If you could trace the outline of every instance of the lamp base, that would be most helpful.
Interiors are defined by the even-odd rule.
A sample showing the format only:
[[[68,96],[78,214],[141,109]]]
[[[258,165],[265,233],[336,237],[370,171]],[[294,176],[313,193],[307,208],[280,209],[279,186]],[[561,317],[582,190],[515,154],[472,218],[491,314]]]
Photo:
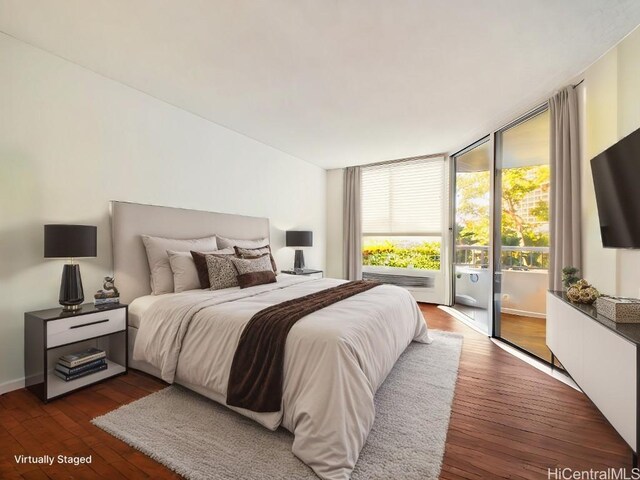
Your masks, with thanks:
[[[301,249],[297,249],[296,251],[295,249],[294,266],[294,270],[304,270],[305,266],[303,251]]]
[[[59,302],[63,307],[63,311],[76,311],[80,309],[81,305],[84,301],[84,296],[80,272],[80,268],[78,264],[65,264],[63,268],[60,290],[59,297]]]
[[[63,305],[63,308],[62,308],[64,312],[75,312],[81,310],[82,306],[83,305],[79,304],[77,305]]]

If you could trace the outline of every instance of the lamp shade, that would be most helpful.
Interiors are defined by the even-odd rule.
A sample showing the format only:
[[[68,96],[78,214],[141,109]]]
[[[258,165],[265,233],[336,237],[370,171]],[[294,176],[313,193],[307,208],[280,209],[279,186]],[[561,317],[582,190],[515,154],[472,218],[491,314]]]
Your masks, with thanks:
[[[313,231],[286,231],[286,247],[311,247],[313,244]]]
[[[50,224],[44,226],[44,258],[64,258],[97,257],[97,226]]]

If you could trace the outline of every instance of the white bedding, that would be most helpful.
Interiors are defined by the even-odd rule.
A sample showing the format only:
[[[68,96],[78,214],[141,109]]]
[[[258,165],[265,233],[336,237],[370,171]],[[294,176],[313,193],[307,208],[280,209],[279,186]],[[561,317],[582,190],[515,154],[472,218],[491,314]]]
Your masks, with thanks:
[[[199,289],[176,293],[171,293],[156,295],[147,295],[137,298],[130,303],[128,307],[128,324],[138,329],[146,311],[155,303],[165,298],[187,294],[191,296],[194,294],[198,294],[202,295],[202,298],[210,298],[213,292],[208,289]],[[224,290],[227,292],[233,290],[239,290],[239,287],[235,287]]]
[[[131,303],[128,308],[128,325],[139,329],[141,319],[150,306],[157,301],[172,295],[173,294],[165,294],[161,295],[148,295],[137,298],[133,301]]]
[[[411,341],[429,342],[426,324],[414,299],[406,290],[394,286],[382,285],[320,310],[298,321],[291,330],[286,342],[282,409],[278,413],[259,413],[233,408],[268,428],[275,429],[280,425],[294,433],[293,452],[323,479],[345,479],[349,477],[373,423],[375,413],[373,397],[400,355]],[[150,303],[143,312],[134,348],[133,360],[144,361],[159,369],[165,381],[182,383],[224,404],[232,359],[243,328],[253,315],[266,307],[340,284],[342,280],[284,276],[275,283],[243,289],[233,288],[216,291],[199,290],[164,296]]]

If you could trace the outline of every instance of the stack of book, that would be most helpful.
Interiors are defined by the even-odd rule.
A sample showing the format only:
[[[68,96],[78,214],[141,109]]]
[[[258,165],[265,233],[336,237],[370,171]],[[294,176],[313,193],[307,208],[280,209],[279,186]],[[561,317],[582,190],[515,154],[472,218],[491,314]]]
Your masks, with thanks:
[[[112,290],[99,290],[94,296],[94,303],[96,306],[112,304],[116,304],[119,303],[119,294]]]
[[[106,352],[93,347],[81,352],[65,355],[60,357],[56,365],[54,373],[59,377],[66,381],[73,380],[103,370],[107,369]]]

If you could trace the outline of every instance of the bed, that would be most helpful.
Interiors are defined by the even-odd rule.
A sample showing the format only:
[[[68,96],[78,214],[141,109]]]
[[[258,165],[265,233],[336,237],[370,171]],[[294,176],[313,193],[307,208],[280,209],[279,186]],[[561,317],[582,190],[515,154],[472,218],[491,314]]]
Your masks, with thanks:
[[[198,238],[212,233],[235,238],[262,238],[270,236],[268,219],[116,202],[112,202],[114,272],[122,300],[130,304],[129,346],[130,366],[172,383],[180,384],[225,406],[231,361],[244,328],[254,314],[268,307],[341,285],[344,280],[278,275],[277,282],[243,289],[236,287],[213,291],[197,290],[150,296],[149,269],[140,235],[145,234],[177,238]],[[313,469],[321,479],[348,479],[372,426],[375,415],[373,400],[375,393],[401,354],[412,341],[429,343],[427,326],[415,301],[406,290],[391,285],[380,285],[305,316],[292,327],[286,340],[281,409],[276,412],[258,412],[236,407],[229,407],[272,430],[282,426],[294,434],[293,453]]]

